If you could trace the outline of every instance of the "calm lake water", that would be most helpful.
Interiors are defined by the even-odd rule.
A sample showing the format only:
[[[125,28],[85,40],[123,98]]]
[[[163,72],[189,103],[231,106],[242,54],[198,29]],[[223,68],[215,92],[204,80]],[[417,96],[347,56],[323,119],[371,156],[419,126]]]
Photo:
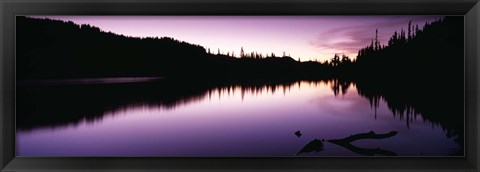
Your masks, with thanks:
[[[162,82],[143,81],[139,83],[83,84],[50,85],[24,86],[18,89],[17,116],[17,156],[196,156],[270,157],[275,156],[364,156],[368,155],[431,156],[447,156],[461,150],[462,145],[455,140],[457,136],[449,134],[440,122],[431,122],[412,109],[404,115],[393,113],[385,100],[381,98],[376,102],[359,94],[356,83],[348,83],[340,85],[334,81],[301,81],[261,84],[256,83],[194,86],[187,84],[169,84]],[[331,143],[330,139],[340,139],[353,135],[371,132],[383,134],[395,131],[396,135],[381,139],[362,139],[351,142],[348,146]]]

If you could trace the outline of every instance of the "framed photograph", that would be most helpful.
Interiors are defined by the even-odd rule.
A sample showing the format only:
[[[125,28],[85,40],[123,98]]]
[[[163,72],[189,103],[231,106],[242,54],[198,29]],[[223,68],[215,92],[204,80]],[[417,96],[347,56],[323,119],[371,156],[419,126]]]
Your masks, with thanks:
[[[1,69],[1,169],[7,171],[50,170],[130,170],[134,171],[169,170],[283,170],[287,171],[306,170],[431,170],[478,171],[478,77],[479,5],[477,0],[458,2],[446,0],[435,2],[428,1],[408,2],[396,0],[386,2],[274,1],[213,1],[199,2],[188,0],[174,1],[1,1]]]

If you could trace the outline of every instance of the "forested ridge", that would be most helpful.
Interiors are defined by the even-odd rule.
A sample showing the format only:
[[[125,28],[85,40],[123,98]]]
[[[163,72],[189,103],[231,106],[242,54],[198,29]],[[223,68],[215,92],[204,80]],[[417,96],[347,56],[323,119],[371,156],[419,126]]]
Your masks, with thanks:
[[[102,31],[96,27],[88,25],[78,25],[72,22],[66,22],[57,20],[17,17],[17,76],[21,79],[103,77],[148,76],[159,76],[169,78],[179,78],[183,79],[196,77],[211,78],[288,78],[325,77],[316,74],[323,72],[327,66],[317,63],[299,62],[286,55],[278,56],[274,54],[264,55],[247,52],[240,54],[240,57],[235,57],[231,54],[216,53],[208,51],[202,46],[184,42],[167,37],[157,38],[142,38],[130,37]]]
[[[380,73],[396,80],[429,75],[442,78],[448,76],[463,74],[463,17],[447,17],[425,24],[422,28],[409,24],[408,28],[394,33],[387,44],[380,43],[375,35],[370,44],[359,50],[357,58],[336,55],[328,61],[320,62],[315,61],[299,62],[284,53],[280,56],[273,54],[259,54],[255,52],[244,52],[242,47],[240,54],[226,53],[216,50],[206,49],[200,45],[193,44],[166,37],[136,38],[102,31],[96,27],[88,25],[82,25],[58,20],[17,17],[17,76],[24,79],[106,77],[145,76],[160,76],[170,78],[200,77],[207,78],[255,78],[266,79],[283,78],[306,79],[343,78],[350,80],[355,79],[376,79]]]

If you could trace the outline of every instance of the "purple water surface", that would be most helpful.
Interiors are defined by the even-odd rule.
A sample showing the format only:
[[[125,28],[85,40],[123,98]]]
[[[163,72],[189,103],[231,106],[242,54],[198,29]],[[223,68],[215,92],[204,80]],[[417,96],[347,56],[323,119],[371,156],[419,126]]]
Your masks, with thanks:
[[[442,127],[424,120],[419,114],[406,125],[407,121],[394,116],[387,106],[384,100],[380,100],[378,108],[372,107],[368,100],[358,94],[355,85],[350,85],[345,94],[335,95],[332,89],[332,82],[302,82],[289,86],[263,87],[258,90],[246,90],[238,86],[231,89],[217,88],[195,101],[186,102],[173,108],[163,108],[159,106],[150,106],[139,103],[108,111],[99,120],[82,120],[74,125],[65,125],[58,127],[42,127],[29,130],[17,130],[17,156],[153,156],[168,157],[172,156],[217,157],[254,157],[293,156],[313,139],[339,139],[350,135],[372,131],[379,133],[386,133],[390,131],[397,131],[398,135],[385,139],[370,139],[354,141],[355,146],[367,148],[379,148],[390,151],[402,156],[446,156],[459,147],[452,138],[447,137]],[[358,156],[360,155],[335,144],[324,142],[324,151],[305,153],[298,156]],[[298,138],[294,133],[301,130],[302,136]]]

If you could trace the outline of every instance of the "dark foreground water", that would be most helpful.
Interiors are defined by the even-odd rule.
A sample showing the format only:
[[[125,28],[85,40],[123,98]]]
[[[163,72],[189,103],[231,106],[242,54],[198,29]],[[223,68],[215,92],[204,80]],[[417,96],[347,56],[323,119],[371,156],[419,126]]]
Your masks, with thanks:
[[[57,82],[53,85],[41,84],[34,86],[20,86],[17,90],[17,156],[220,156],[248,157],[297,156],[365,156],[369,155],[386,156],[446,156],[463,154],[463,143],[459,137],[459,131],[453,132],[447,123],[424,116],[413,107],[406,107],[402,113],[396,110],[381,97],[373,98],[366,93],[359,92],[356,84],[348,82],[340,84],[336,81],[299,81],[268,83],[216,84],[205,84],[156,82],[148,80],[140,83],[108,83],[76,84],[69,82],[63,85]],[[359,139],[334,144],[331,139],[343,139],[353,135]],[[463,120],[463,111],[450,117],[457,121]]]

